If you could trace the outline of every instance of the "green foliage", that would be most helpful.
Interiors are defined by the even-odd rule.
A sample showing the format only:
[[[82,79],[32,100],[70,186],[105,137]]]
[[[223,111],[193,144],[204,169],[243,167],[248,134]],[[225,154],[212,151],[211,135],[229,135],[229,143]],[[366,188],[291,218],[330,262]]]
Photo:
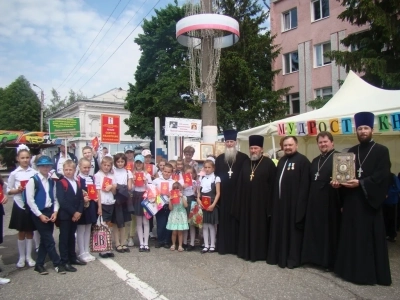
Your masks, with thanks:
[[[345,7],[345,11],[339,15],[339,19],[350,22],[353,25],[361,26],[365,25],[369,25],[369,30],[363,31],[359,33],[351,34],[341,41],[343,45],[357,50],[352,52],[344,51],[332,51],[328,56],[336,61],[337,64],[345,67],[347,72],[351,70],[362,73],[364,73],[363,79],[375,86],[387,89],[400,89],[400,20],[399,16],[400,8],[400,0],[387,0],[383,1],[371,0],[342,0],[341,5]]]
[[[35,91],[31,89],[30,84],[24,76],[20,76],[1,92],[0,113],[0,129],[17,130],[21,130],[38,131],[40,128],[40,101]]]
[[[77,101],[85,99],[87,99],[87,97],[80,92],[76,92],[71,89],[69,91],[69,96],[62,99],[58,92],[53,88],[51,91],[52,97],[50,100],[50,104],[46,106],[44,114],[45,117],[51,114],[61,110],[66,107]]]
[[[280,71],[272,71],[271,64],[273,60],[277,58],[280,49],[273,45],[273,37],[263,26],[269,16],[259,4],[257,0],[221,0],[220,4],[222,13],[236,19],[240,25],[240,40],[236,45],[222,50],[220,65],[221,65],[220,74],[217,90],[217,102],[218,122],[220,129],[235,127],[239,130],[243,130],[282,118],[288,111],[287,103],[281,101],[281,97],[287,93],[289,89],[284,89],[272,92],[273,77]]]
[[[175,35],[175,30],[176,22],[183,18],[185,14],[184,8],[180,7],[170,4],[164,8],[159,10],[155,10],[155,16],[150,20],[144,20],[143,27],[143,34],[140,34],[134,41],[139,45],[142,52],[137,69],[135,73],[135,84],[130,84],[125,106],[131,113],[130,117],[124,121],[130,127],[126,134],[142,136],[152,136],[154,132],[154,117],[160,117],[162,125],[166,117],[177,117],[200,118],[200,108],[194,106],[192,102],[187,100],[189,93],[189,73],[187,65],[187,49],[179,44],[176,40]]]
[[[314,109],[318,109],[323,107],[332,97],[321,97],[319,96],[313,100],[308,101],[307,104],[309,106]]]

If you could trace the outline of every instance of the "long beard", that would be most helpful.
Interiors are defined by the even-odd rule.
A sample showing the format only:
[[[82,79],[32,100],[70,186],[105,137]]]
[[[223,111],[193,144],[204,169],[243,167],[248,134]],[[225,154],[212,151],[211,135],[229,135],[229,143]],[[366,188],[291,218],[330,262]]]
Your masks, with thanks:
[[[224,158],[226,163],[234,163],[236,159],[237,151],[238,150],[234,147],[230,148],[226,148],[225,151],[225,158]]]
[[[258,155],[256,154],[251,155],[250,159],[252,160],[250,161],[256,161],[260,159],[263,154],[262,153]]]

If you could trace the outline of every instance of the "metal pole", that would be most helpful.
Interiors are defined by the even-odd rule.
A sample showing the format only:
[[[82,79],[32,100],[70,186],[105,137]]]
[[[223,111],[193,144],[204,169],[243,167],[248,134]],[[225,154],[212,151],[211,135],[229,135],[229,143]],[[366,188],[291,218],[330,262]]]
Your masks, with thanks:
[[[40,113],[40,131],[43,132],[43,114],[44,98],[44,93],[42,89],[41,92],[41,98]]]

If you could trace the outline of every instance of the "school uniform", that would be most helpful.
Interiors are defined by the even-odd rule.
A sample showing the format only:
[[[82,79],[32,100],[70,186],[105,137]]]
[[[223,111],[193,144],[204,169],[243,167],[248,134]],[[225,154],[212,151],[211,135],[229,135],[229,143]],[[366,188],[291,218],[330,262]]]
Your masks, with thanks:
[[[138,186],[134,185],[133,192],[133,197],[134,215],[137,216],[144,216],[144,212],[143,207],[140,203],[144,200],[143,195],[147,188],[147,184],[150,184],[152,184],[152,180],[150,174],[146,172],[143,172],[146,180],[147,180],[147,183],[143,183],[143,186]]]
[[[43,223],[38,216],[43,215],[50,218],[53,213],[59,211],[59,204],[55,196],[54,189],[55,191],[55,183],[53,179],[45,177],[39,173],[37,175],[38,180],[37,185],[37,190],[35,190],[35,185],[33,177],[29,180],[26,186],[26,196],[27,204],[32,212],[31,219],[40,235],[40,242],[36,262],[36,266],[44,266],[46,256],[49,255],[49,256],[55,268],[61,264],[60,257],[56,250],[53,234],[54,228],[54,222]]]
[[[89,200],[89,206],[83,209],[82,215],[77,224],[80,225],[84,225],[93,224],[97,222],[98,214],[97,216],[98,205],[96,201]],[[94,177],[89,175],[87,176],[81,174],[77,176],[77,181],[79,179],[82,190],[88,192],[87,189],[87,184],[94,184]]]
[[[107,192],[102,189],[104,178],[107,177],[111,179],[113,184],[117,183],[115,177],[112,173],[108,173],[106,176],[102,171],[98,171],[100,172],[96,173],[94,178],[95,180],[96,190],[100,190],[100,194],[102,210],[102,218],[104,222],[112,222],[112,218],[114,210],[115,204],[115,199],[113,194],[111,191]]]
[[[19,193],[12,196],[14,201],[9,226],[10,229],[14,229],[23,232],[32,232],[35,230],[35,226],[31,218],[26,216],[30,214],[25,208],[25,204],[22,198],[22,193]],[[19,167],[11,173],[8,179],[7,194],[9,193],[11,189],[17,189],[21,185],[21,181],[28,180],[38,172],[29,166],[26,170],[20,167]]]
[[[192,180],[192,186],[189,186],[183,189],[183,195],[186,196],[187,200],[187,204],[188,204],[186,208],[187,214],[189,215],[191,207],[193,202],[197,203],[196,200],[195,196],[196,182],[195,180]]]
[[[200,188],[200,198],[201,200],[201,196],[209,196],[211,199],[211,203],[213,203],[215,199],[216,193],[216,183],[220,183],[221,182],[220,178],[213,173],[204,176],[201,181]],[[203,212],[203,225],[204,223],[211,224],[218,224],[218,208],[216,205],[213,210],[211,212],[204,209]]]
[[[123,168],[122,169],[114,168],[114,176],[116,180],[117,187],[117,191],[115,197],[115,202],[114,211],[112,219],[112,223],[117,225],[118,228],[122,228],[125,227],[125,223],[131,221],[131,215],[127,207],[129,197],[127,185],[128,181],[133,178],[132,172]]]
[[[163,196],[167,203],[163,207],[162,209],[158,211],[156,215],[157,219],[157,235],[158,245],[160,246],[164,245],[168,246],[170,244],[172,232],[166,228],[170,211],[168,203],[169,203],[169,196]],[[164,179],[163,177],[157,178],[153,181],[153,185],[155,185],[158,191],[161,191],[161,183],[166,181],[169,185],[169,190],[170,192],[175,181],[173,180],[171,175],[170,179]],[[178,181],[183,186],[183,179]]]
[[[84,202],[82,188],[78,186],[77,181],[64,177],[67,181],[68,187],[66,192],[63,185],[59,180],[56,184],[56,196],[60,206],[58,216],[60,233],[59,236],[59,249],[61,258],[61,262],[63,265],[68,264],[77,260],[77,256],[75,250],[75,232],[76,232],[78,223],[72,221],[73,215],[77,212],[82,213]]]

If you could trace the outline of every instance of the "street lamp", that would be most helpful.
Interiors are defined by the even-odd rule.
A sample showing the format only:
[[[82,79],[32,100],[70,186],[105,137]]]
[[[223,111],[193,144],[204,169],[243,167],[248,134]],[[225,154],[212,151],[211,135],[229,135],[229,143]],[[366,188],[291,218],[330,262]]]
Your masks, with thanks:
[[[43,91],[38,85],[34,84],[32,85],[40,89],[41,90],[40,105],[41,103],[40,108],[40,130],[42,133],[43,129],[43,114],[44,98],[44,93]]]

